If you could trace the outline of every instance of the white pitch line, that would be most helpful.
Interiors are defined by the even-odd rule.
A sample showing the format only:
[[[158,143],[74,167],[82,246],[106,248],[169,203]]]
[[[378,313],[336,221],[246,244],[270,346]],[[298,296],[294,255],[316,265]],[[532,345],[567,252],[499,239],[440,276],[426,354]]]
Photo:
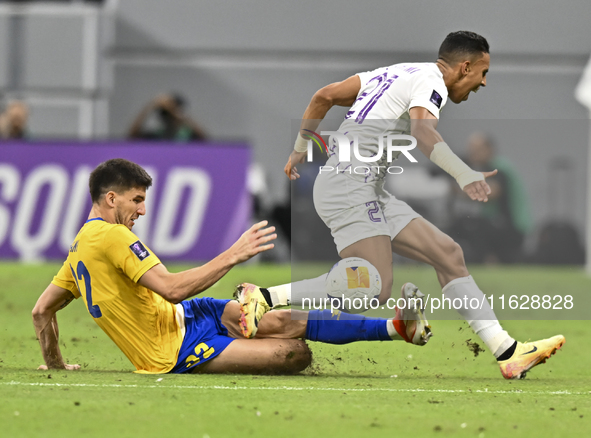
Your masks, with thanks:
[[[92,384],[76,383],[72,384],[58,383],[28,382],[21,382],[12,381],[8,382],[0,382],[1,385],[22,386],[65,387],[131,388],[145,388],[178,389],[215,390],[264,390],[287,391],[328,391],[351,392],[391,392],[414,393],[432,393],[499,394],[550,395],[589,395],[591,391],[585,392],[576,392],[564,390],[556,391],[534,391],[512,390],[495,390],[493,391],[477,389],[473,390],[467,389],[425,389],[417,388],[413,389],[393,388],[341,388],[319,387],[291,387],[287,386],[267,387],[231,386],[209,385],[211,386],[175,385],[141,385],[119,384]]]

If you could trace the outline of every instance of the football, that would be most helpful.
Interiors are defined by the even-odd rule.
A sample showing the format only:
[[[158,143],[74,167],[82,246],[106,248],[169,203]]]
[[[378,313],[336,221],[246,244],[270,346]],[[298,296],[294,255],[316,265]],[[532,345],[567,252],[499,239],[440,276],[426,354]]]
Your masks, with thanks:
[[[338,306],[332,306],[349,313],[361,313],[371,307],[374,298],[373,305],[377,306],[377,299],[381,290],[381,278],[377,269],[370,263],[364,259],[356,257],[350,257],[341,260],[334,265],[329,272],[326,279],[326,292],[332,303],[339,299]]]

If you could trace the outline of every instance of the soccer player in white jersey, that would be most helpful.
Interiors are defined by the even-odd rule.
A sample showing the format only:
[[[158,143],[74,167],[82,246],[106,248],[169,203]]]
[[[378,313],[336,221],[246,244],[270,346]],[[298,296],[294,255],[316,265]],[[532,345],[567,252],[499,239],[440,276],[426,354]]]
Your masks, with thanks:
[[[483,309],[459,309],[460,313],[496,357],[505,378],[522,378],[529,369],[546,359],[565,343],[562,335],[531,343],[516,342],[502,327],[466,267],[460,246],[404,203],[384,190],[385,160],[373,164],[369,171],[359,176],[347,167],[368,164],[356,161],[351,150],[351,162],[341,163],[335,145],[330,145],[328,164],[339,171],[319,173],[314,188],[314,204],[319,215],[330,229],[341,257],[361,257],[372,263],[381,275],[383,286],[379,299],[382,304],[390,297],[393,279],[392,270],[392,252],[433,266],[446,298],[476,298],[485,304]],[[338,132],[347,136],[352,145],[357,135],[360,153],[367,157],[376,155],[378,136],[410,133],[417,141],[417,147],[422,153],[455,178],[462,189],[472,200],[486,202],[491,191],[485,179],[497,172],[475,172],[453,153],[436,129],[440,111],[449,99],[456,104],[468,100],[470,94],[486,86],[490,61],[489,46],[485,38],[472,32],[460,31],[450,33],[441,44],[436,62],[398,64],[354,75],[341,82],[328,85],[315,93],[304,113],[300,133],[284,170],[292,181],[299,177],[295,165],[304,161],[307,153],[307,133],[314,131],[333,105],[351,106]],[[324,275],[317,278],[271,288],[264,298],[273,307],[289,304],[302,304],[295,290],[305,291],[306,297],[325,298]],[[249,300],[254,301],[254,296],[240,296],[247,313]]]

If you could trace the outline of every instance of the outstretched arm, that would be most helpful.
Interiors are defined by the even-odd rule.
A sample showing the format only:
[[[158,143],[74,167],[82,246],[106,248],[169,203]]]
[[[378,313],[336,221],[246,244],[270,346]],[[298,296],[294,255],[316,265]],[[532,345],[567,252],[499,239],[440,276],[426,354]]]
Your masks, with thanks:
[[[429,111],[423,107],[414,107],[409,110],[411,121],[411,135],[417,139],[417,146],[422,153],[441,168],[454,177],[464,192],[473,200],[487,202],[491,189],[484,179],[497,174],[496,169],[491,172],[478,172],[473,170],[451,151],[437,130],[438,119]]]
[[[306,130],[315,131],[330,109],[335,105],[342,106],[351,106],[355,101],[361,87],[360,76],[354,75],[341,82],[330,84],[317,91],[312,98],[304,113],[301,124],[299,134],[292,152],[284,169],[285,174],[292,180],[299,178],[295,165],[302,162],[306,156],[306,152],[302,150],[307,146],[307,141],[302,136],[306,135]]]
[[[76,370],[80,368],[80,365],[71,365],[64,363],[59,346],[59,332],[56,313],[65,307],[75,298],[73,294],[66,289],[61,288],[51,283],[45,290],[38,300],[32,312],[33,321],[37,337],[40,343],[43,357],[45,361],[45,365],[41,365],[38,369],[59,369]]]
[[[262,228],[269,222],[263,221],[254,225],[248,230],[227,250],[209,262],[202,266],[178,273],[170,273],[163,264],[156,265],[145,273],[138,282],[147,288],[159,294],[172,303],[178,303],[189,297],[199,294],[210,287],[221,278],[234,266],[251,258],[259,253],[273,248],[275,244],[267,243],[276,238],[275,227]]]

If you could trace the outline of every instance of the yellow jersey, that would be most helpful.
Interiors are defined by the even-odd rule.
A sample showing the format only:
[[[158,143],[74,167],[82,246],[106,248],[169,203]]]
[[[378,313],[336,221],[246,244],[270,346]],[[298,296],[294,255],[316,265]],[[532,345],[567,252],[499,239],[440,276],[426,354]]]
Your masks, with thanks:
[[[97,217],[86,222],[77,235],[70,248],[68,256],[52,283],[73,293],[76,298],[82,297],[90,314],[98,325],[118,346],[140,373],[166,373],[175,366],[183,338],[176,316],[176,307],[159,295],[137,283],[144,273],[161,262],[156,255],[141,242],[138,237],[124,225],[108,223]]]

